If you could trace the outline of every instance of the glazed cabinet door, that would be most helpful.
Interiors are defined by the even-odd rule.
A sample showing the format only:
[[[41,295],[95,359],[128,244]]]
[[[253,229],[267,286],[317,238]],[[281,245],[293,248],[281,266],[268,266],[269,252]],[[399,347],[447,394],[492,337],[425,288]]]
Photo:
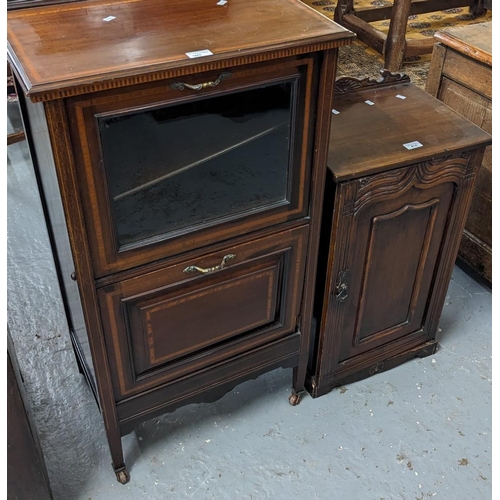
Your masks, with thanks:
[[[450,238],[450,234],[460,234],[452,228],[464,226],[464,212],[457,213],[460,198],[464,196],[464,179],[470,184],[468,157],[464,155],[441,160],[431,161],[338,184],[337,189],[331,237],[329,281],[325,296],[328,306],[322,319],[325,333],[320,350],[327,368],[322,368],[332,379],[367,367],[371,373],[383,368],[376,361],[388,358],[402,350],[411,348],[433,338],[437,327],[436,306],[444,299],[445,289],[436,290],[433,283],[449,283],[441,277],[450,275],[459,237]]]
[[[98,290],[101,312],[117,398],[121,399],[195,372],[297,332],[297,321],[301,300],[308,226],[296,228],[241,245],[227,247],[211,253],[196,253],[187,260],[178,259],[177,263],[169,265],[158,270],[103,287]]]
[[[314,115],[312,105],[313,58],[276,63],[187,76],[134,89],[111,91],[102,95],[73,99],[69,106],[77,153],[78,172],[81,182],[81,197],[88,222],[96,277],[100,277],[162,258],[198,248],[248,232],[309,215],[309,166],[311,157],[310,130]]]

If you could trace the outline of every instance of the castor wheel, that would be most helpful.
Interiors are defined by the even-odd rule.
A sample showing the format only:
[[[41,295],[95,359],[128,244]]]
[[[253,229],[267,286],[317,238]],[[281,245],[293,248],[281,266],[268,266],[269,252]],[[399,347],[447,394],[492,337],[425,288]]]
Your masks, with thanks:
[[[116,477],[118,482],[122,483],[120,484],[125,484],[129,482],[130,478],[130,477],[126,469],[124,468],[117,471],[115,471]]]
[[[298,405],[301,399],[302,393],[298,393],[292,392],[292,393],[289,397],[289,404],[293,406],[294,406]]]

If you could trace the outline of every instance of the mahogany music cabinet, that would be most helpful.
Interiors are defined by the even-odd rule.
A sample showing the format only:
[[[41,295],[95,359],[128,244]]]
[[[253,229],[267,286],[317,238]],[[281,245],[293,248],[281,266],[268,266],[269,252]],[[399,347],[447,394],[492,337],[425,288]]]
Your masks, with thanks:
[[[344,78],[337,81],[334,96],[324,211],[315,306],[317,334],[309,365],[307,387],[314,397],[321,396],[335,387],[393,367],[412,357],[429,355],[436,350],[436,332],[483,153],[491,138],[488,134],[430,95],[414,86],[405,75],[384,72],[380,81]]]
[[[330,118],[338,46],[348,44],[355,35],[296,0],[232,0],[225,2],[197,0],[93,0],[8,13],[8,54],[19,85],[27,97],[22,100],[28,138],[45,205],[74,345],[81,368],[95,389],[100,404],[117,479],[124,484],[128,479],[120,438],[143,421],[188,403],[212,401],[243,381],[280,366],[294,367],[292,404],[296,404],[305,385]]]

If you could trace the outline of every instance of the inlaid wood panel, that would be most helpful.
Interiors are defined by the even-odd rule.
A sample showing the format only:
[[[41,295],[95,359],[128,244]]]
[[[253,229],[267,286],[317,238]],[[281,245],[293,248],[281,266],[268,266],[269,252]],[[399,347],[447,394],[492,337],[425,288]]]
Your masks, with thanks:
[[[293,367],[297,365],[299,359],[301,334],[297,332],[282,338],[247,351],[242,354],[212,366],[207,370],[201,370],[188,375],[170,383],[165,384],[122,401],[117,404],[117,410],[122,434],[128,434],[144,420],[144,414],[151,418],[176,409],[183,405],[194,403],[209,403],[219,398],[249,377],[254,378],[275,368],[282,367]]]
[[[182,291],[178,290],[149,293],[142,299],[121,299],[129,320],[128,334],[132,341],[136,367],[138,374],[163,363],[176,359],[214,344],[275,321],[279,318],[277,306],[277,290],[281,277],[283,262],[281,258],[276,262],[265,262],[263,268],[240,276],[232,274],[232,279],[219,280],[201,289],[197,284],[189,288],[183,287]],[[235,310],[239,314],[231,314]]]
[[[308,227],[302,227],[211,253],[199,253],[187,261],[98,289],[106,339],[112,360],[113,376],[116,392],[123,397],[168,381],[207,365],[218,362],[296,331],[301,295],[300,284],[304,277],[304,258]]]

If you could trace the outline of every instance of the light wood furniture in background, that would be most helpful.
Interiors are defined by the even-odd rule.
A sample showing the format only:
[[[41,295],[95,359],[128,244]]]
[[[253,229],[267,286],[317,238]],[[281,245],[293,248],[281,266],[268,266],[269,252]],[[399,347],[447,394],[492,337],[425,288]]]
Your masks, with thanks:
[[[492,23],[481,23],[463,27],[448,28],[435,34],[436,43],[432,57],[426,88],[427,91],[488,132],[492,133]],[[471,268],[490,282],[492,281],[492,154],[490,146],[486,151],[480,171],[470,211],[463,234],[458,257],[466,262]]]
[[[411,15],[437,11],[458,7],[470,7],[475,15],[481,15],[485,9],[483,0],[394,0],[393,5],[373,6],[366,8],[354,8],[354,0],[338,0],[334,15],[334,20],[357,34],[359,39],[384,56],[384,68],[390,71],[396,71],[400,69],[404,58],[431,53],[433,48],[434,42],[432,38],[426,39],[410,40],[406,39],[406,33],[408,18]],[[390,18],[389,30],[387,35],[368,23]]]

